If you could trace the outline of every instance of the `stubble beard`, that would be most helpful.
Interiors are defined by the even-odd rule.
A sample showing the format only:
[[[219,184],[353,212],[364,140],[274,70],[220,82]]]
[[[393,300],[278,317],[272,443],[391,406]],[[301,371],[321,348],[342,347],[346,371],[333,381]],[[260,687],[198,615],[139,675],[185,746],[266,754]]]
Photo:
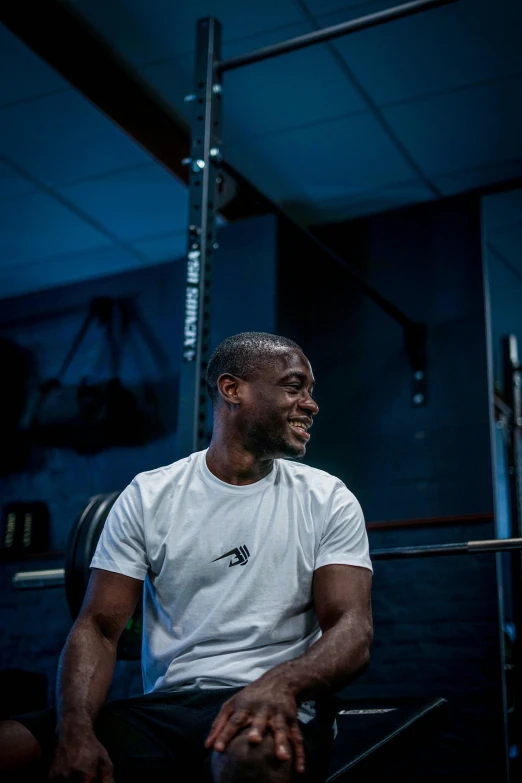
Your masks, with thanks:
[[[282,432],[278,431],[263,423],[256,423],[248,433],[245,440],[245,445],[248,450],[261,457],[272,458],[278,458],[303,459],[306,453],[306,448],[305,444],[300,448],[292,443]]]

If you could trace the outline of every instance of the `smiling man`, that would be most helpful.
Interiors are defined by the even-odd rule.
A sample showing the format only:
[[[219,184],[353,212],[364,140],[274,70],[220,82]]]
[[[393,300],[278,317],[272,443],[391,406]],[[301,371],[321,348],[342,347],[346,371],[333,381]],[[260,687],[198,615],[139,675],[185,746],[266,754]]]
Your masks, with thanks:
[[[284,783],[296,780],[318,783],[325,779],[336,726],[334,693],[352,681],[367,666],[372,638],[371,601],[371,567],[363,515],[355,497],[338,478],[302,463],[318,406],[313,396],[314,380],[311,365],[296,343],[272,334],[249,332],[230,337],[217,348],[208,366],[207,385],[214,409],[213,437],[209,448],[160,469],[138,475],[117,500],[107,520],[92,563],[92,574],[84,605],[64,648],[60,664],[56,736],[53,716],[22,716],[3,725],[4,749],[12,773],[32,761],[35,772],[51,763],[51,779],[142,781],[149,772],[154,780],[185,781]],[[142,666],[145,696],[104,704],[113,674],[118,639],[133,612],[144,582],[144,629]]]

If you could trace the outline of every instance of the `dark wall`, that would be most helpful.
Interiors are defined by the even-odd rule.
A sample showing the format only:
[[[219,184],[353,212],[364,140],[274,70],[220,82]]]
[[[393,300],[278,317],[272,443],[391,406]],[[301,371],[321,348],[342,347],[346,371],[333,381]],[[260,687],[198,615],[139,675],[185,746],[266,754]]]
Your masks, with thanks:
[[[0,506],[19,500],[41,500],[48,504],[51,514],[51,549],[58,551],[57,557],[10,564],[0,563],[0,669],[13,666],[46,673],[52,697],[57,659],[71,624],[63,589],[17,592],[10,588],[14,571],[61,567],[69,530],[93,494],[123,489],[138,472],[167,464],[186,455],[178,454],[174,414],[174,423],[163,436],[143,446],[111,448],[94,455],[82,455],[62,448],[46,448],[37,453],[30,468],[4,472],[0,477]],[[154,360],[138,332],[135,341],[135,351],[126,351],[123,356],[122,377],[126,383],[135,383],[141,379],[164,383],[172,397],[172,408],[177,405],[177,384],[181,355],[182,306],[184,293],[184,263],[178,261],[171,263],[3,301],[0,310],[0,333],[3,338],[28,351],[36,366],[32,386],[57,372],[85,315],[87,306],[93,296],[133,297],[149,330],[165,356],[162,363]],[[214,268],[211,348],[231,334],[245,330],[275,331],[276,231],[274,218],[264,217],[228,226],[220,230]],[[108,350],[101,331],[93,328],[65,377],[66,384],[77,384],[85,374],[92,381],[105,380],[109,373]],[[142,687],[137,664],[119,662],[112,695],[125,696]]]
[[[373,285],[412,318],[427,323],[427,405],[414,409],[411,399],[411,376],[400,326],[361,293],[343,268],[299,239],[292,230],[280,228],[278,329],[301,344],[311,361],[317,381],[317,399],[321,409],[314,424],[306,461],[341,477],[360,500],[369,522],[487,513],[493,510],[488,409],[484,310],[482,282],[479,209],[477,200],[454,199],[376,216],[350,224],[322,227],[319,234]],[[447,697],[451,710],[441,758],[441,775],[450,755],[457,779],[487,771],[500,781],[503,761],[498,615],[495,559],[491,556],[376,562],[374,581],[375,642],[371,668],[349,692],[356,696],[386,699],[412,696]],[[492,523],[471,525],[379,530],[370,534],[372,548],[488,538],[494,536]]]

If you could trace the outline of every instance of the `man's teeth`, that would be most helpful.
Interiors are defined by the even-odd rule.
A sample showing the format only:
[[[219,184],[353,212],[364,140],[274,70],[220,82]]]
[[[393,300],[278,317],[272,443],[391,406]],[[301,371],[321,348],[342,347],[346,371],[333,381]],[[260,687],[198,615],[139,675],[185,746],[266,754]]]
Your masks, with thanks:
[[[291,421],[292,426],[301,428],[302,429],[306,431],[306,427],[302,423],[298,422]]]

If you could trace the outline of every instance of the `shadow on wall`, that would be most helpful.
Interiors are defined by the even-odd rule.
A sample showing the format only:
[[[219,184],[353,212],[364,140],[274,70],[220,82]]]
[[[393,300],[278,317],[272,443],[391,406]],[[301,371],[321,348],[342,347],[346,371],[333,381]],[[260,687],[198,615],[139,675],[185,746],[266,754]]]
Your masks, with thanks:
[[[91,300],[86,317],[73,341],[56,376],[38,381],[37,359],[30,351],[6,340],[0,342],[0,357],[13,382],[2,386],[0,431],[4,445],[0,459],[0,476],[15,472],[41,470],[45,463],[46,450],[52,448],[68,449],[82,455],[91,455],[116,446],[142,446],[175,431],[177,426],[178,377],[170,371],[168,358],[131,298],[119,299],[104,297]],[[88,378],[89,369],[83,365],[86,374],[76,383],[67,383],[65,377],[72,360],[81,355],[83,341],[88,331],[96,325],[101,330],[100,353],[108,350],[109,360],[108,378],[96,374],[94,380]],[[132,380],[122,380],[122,365],[130,360],[134,364]],[[147,373],[147,361],[150,367],[150,358],[155,365],[154,379]]]

